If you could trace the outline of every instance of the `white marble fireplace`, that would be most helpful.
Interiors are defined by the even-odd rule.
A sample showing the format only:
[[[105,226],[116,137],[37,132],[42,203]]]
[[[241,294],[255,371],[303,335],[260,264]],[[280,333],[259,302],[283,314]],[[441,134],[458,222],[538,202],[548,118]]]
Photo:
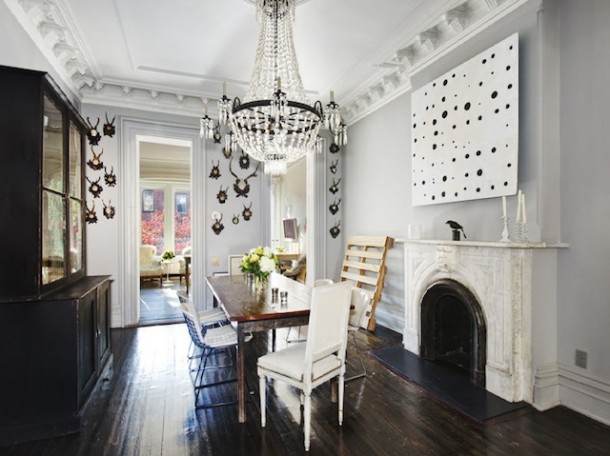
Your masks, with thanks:
[[[403,334],[404,348],[419,355],[422,344],[422,301],[427,291],[437,284],[455,281],[467,289],[477,301],[483,314],[486,334],[485,351],[485,386],[487,390],[511,402],[522,401],[534,403],[536,367],[532,335],[533,321],[532,296],[545,296],[546,288],[554,284],[545,284],[548,266],[535,261],[535,252],[549,251],[544,244],[522,244],[512,243],[418,240],[405,240],[405,322]],[[539,307],[551,313],[553,307],[545,304],[546,299],[541,297]],[[537,336],[543,346],[545,337],[553,338],[553,334],[541,334]],[[539,361],[544,362],[544,347],[540,352]]]

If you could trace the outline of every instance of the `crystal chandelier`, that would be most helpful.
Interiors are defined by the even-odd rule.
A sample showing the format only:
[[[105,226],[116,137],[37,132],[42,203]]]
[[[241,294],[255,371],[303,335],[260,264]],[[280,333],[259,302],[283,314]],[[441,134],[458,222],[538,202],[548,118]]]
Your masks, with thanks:
[[[321,143],[318,133],[322,123],[331,131],[335,146],[346,144],[347,139],[345,126],[341,120],[339,105],[335,103],[331,91],[331,101],[324,110],[320,100],[311,105],[304,91],[299,72],[293,40],[292,24],[294,20],[295,0],[256,0],[257,17],[261,25],[255,65],[247,94],[242,101],[238,98],[231,100],[226,95],[226,85],[223,85],[223,96],[218,102],[219,124],[228,123],[237,144],[253,158],[265,164],[265,172],[274,175],[285,173],[288,164],[319,148]]]

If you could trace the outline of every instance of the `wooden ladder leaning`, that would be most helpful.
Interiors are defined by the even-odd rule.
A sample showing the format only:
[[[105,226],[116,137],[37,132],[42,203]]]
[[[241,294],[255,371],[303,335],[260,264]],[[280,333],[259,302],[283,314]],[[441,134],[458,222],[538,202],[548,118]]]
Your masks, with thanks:
[[[364,328],[373,331],[376,325],[375,314],[375,309],[381,297],[387,268],[386,263],[387,252],[393,245],[394,239],[388,236],[350,236],[347,241],[344,260],[340,277],[341,281],[351,281],[357,287],[367,290],[371,293],[371,300],[360,324]]]

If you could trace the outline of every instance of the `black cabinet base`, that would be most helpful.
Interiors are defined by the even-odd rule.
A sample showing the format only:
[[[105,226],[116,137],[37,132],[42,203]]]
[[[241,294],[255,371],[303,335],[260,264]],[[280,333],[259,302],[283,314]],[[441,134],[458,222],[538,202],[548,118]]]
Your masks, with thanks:
[[[83,414],[103,383],[112,374],[112,358],[110,348],[110,278],[106,276],[89,276],[40,300],[22,301],[0,301],[0,445],[8,445],[20,442],[59,436],[80,431]]]

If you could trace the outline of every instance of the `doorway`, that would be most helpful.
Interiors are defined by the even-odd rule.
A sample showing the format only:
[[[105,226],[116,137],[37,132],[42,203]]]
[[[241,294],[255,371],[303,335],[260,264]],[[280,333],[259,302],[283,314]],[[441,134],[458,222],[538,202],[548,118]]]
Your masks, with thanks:
[[[140,158],[142,146],[146,149],[146,143],[187,147],[190,165],[190,203],[192,234],[192,259],[190,270],[196,270],[205,275],[206,264],[203,258],[205,243],[204,236],[197,236],[197,227],[201,227],[205,209],[205,162],[202,142],[199,136],[199,129],[194,126],[159,124],[159,123],[137,119],[123,118],[121,122],[121,147],[122,153],[120,159],[124,186],[121,189],[121,204],[126,210],[122,212],[119,234],[119,248],[122,253],[120,257],[118,286],[119,300],[115,315],[121,317],[117,324],[123,327],[139,325],[141,309],[140,302],[140,275],[139,254],[141,239],[141,214],[143,197],[140,182]],[[189,291],[197,308],[204,308],[205,290],[202,281],[192,281]],[[167,203],[176,207],[181,205],[182,200]],[[175,289],[167,292],[175,296]],[[159,288],[159,280],[153,287]],[[170,279],[174,278],[170,271]]]
[[[180,290],[188,292],[185,255],[189,256],[191,251],[191,152],[192,146],[189,141],[155,137],[141,139],[139,143],[140,215],[140,310],[139,326],[183,321],[176,292]]]

